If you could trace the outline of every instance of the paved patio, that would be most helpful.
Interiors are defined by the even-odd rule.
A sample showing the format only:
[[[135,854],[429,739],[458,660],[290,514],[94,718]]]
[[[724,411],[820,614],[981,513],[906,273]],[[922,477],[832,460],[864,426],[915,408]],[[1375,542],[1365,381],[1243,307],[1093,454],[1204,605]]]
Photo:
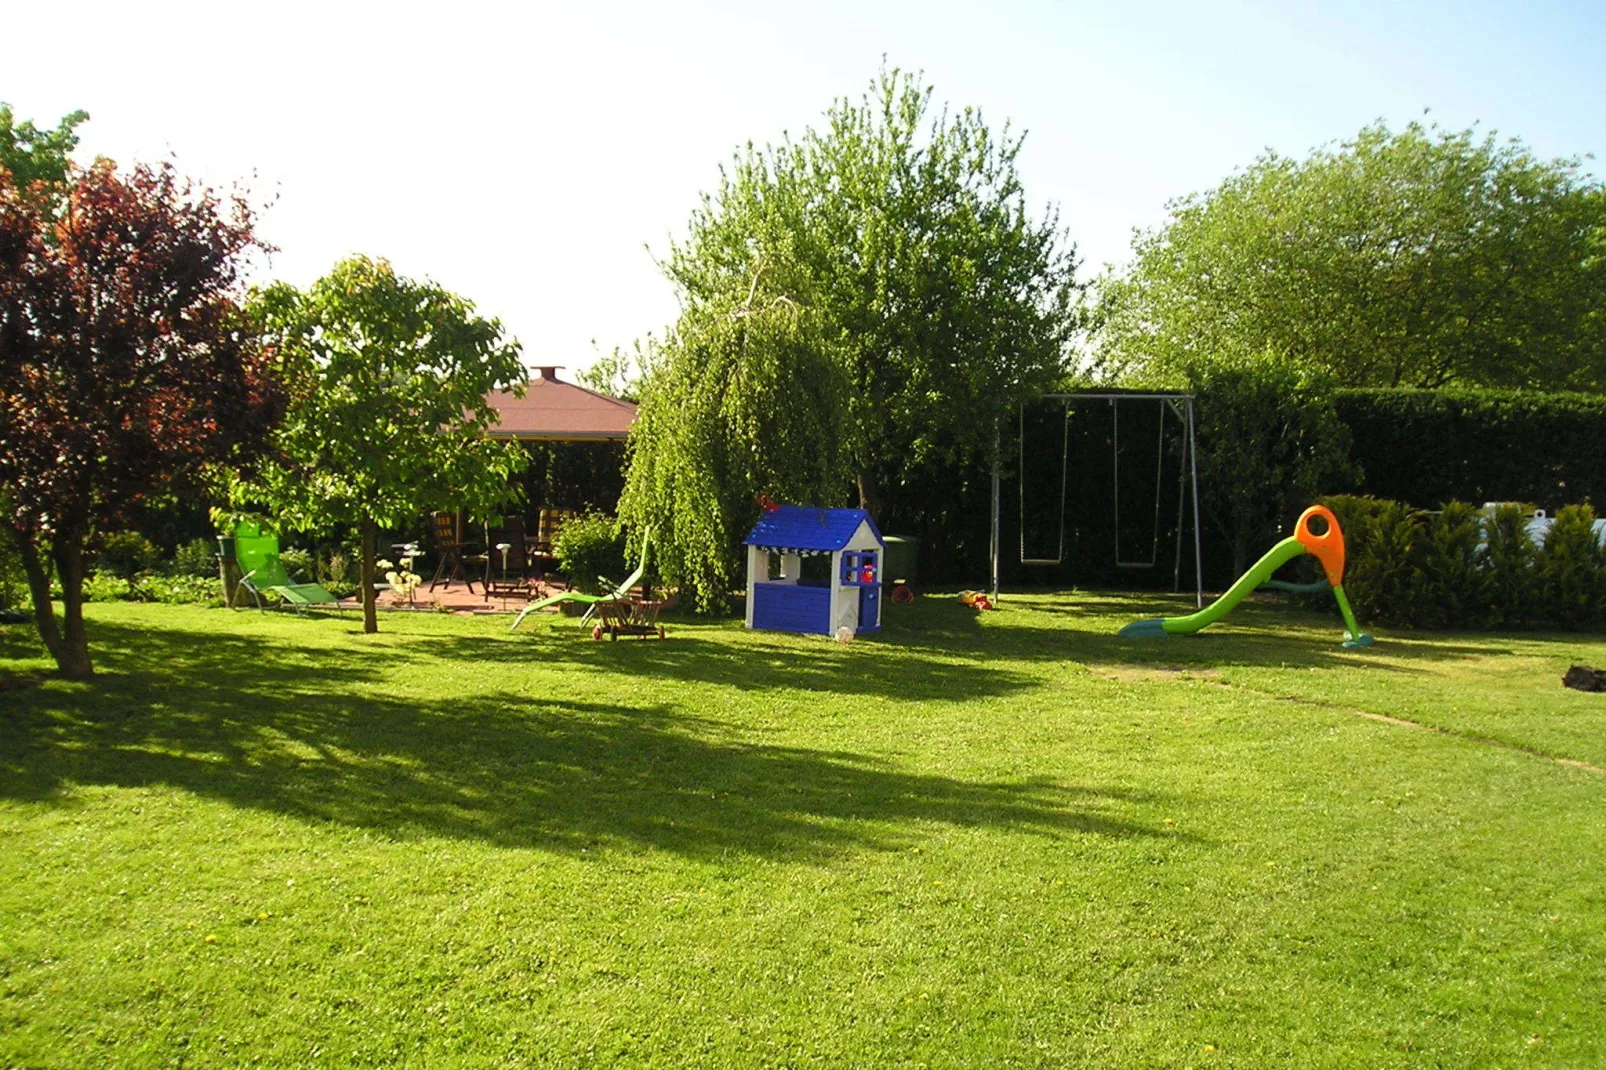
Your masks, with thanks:
[[[431,591],[427,582],[422,584],[413,593],[412,604],[417,607],[441,610],[461,615],[516,613],[531,601],[563,592],[566,588],[561,584],[538,581],[533,584],[531,598],[501,596],[494,594],[487,600],[481,582],[475,580],[472,592],[463,581],[443,582]],[[384,591],[379,594],[378,604],[381,608],[394,607],[407,601],[391,591]],[[559,611],[554,608],[548,611],[555,614]]]

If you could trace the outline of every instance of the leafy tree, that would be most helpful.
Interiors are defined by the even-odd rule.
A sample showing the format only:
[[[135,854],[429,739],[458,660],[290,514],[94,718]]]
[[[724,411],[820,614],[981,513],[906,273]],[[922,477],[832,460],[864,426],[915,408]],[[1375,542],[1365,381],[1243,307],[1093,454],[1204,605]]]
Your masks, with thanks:
[[[737,154],[691,218],[687,240],[672,247],[663,265],[684,310],[646,378],[624,518],[657,515],[675,548],[665,547],[695,584],[718,583],[731,566],[716,563],[755,516],[757,507],[734,490],[691,493],[676,472],[718,453],[728,487],[783,494],[762,472],[783,473],[792,490],[824,503],[844,498],[843,464],[863,506],[877,513],[908,467],[936,454],[957,459],[992,456],[997,428],[1018,401],[1057,381],[1075,319],[1076,258],[1051,210],[1038,220],[1029,213],[1016,165],[1023,141],[1006,126],[996,135],[975,110],[932,112],[932,92],[918,77],[885,70],[860,100],[840,99],[829,109],[823,129]],[[760,454],[774,425],[840,428],[840,439],[788,459]],[[699,361],[785,374],[748,396],[695,365]],[[741,438],[723,438],[737,427],[726,402],[741,407]],[[719,601],[724,593],[699,587],[699,600]],[[818,368],[807,382],[794,376],[805,365]],[[697,519],[682,514],[689,507],[708,511]]]
[[[690,308],[668,335],[632,428],[627,483],[620,504],[620,520],[633,530],[655,529],[653,556],[664,581],[685,588],[701,611],[721,609],[734,582],[739,542],[757,513],[757,497],[835,505],[850,486],[851,468],[844,444],[851,432],[840,367],[833,361],[829,328],[819,307],[794,301],[786,292],[798,289],[795,271],[759,270],[744,297],[725,306],[711,300]]]
[[[1248,366],[1210,369],[1200,372],[1190,384],[1198,399],[1199,478],[1207,514],[1232,544],[1234,576],[1243,573],[1252,559],[1280,538],[1288,524],[1336,479],[1349,475],[1350,433],[1338,416],[1324,381],[1282,359],[1269,356]]]
[[[1412,125],[1395,134],[1380,123],[1363,129],[1353,140],[1297,160],[1269,153],[1213,190],[1174,201],[1165,226],[1137,236],[1130,269],[1100,284],[1098,359],[1109,373],[1176,379],[1197,365],[1242,364],[1275,351],[1346,386],[1440,386],[1452,383],[1606,389],[1606,191],[1583,172],[1579,160],[1539,160],[1518,142]]]
[[[25,196],[31,195],[35,183],[44,183],[46,190],[60,190],[66,181],[71,162],[69,156],[79,141],[74,129],[89,118],[88,112],[77,110],[62,118],[54,130],[40,130],[31,120],[17,121],[10,105],[0,102],[0,168],[10,173],[12,183]]]
[[[275,412],[264,352],[236,305],[242,260],[255,245],[252,209],[238,196],[227,202],[179,178],[170,165],[121,173],[105,159],[85,171],[68,170],[59,207],[26,195],[0,170],[0,480],[8,534],[23,561],[41,637],[65,677],[88,678],[93,672],[82,616],[85,546],[98,529],[115,526],[143,500],[261,440]],[[62,587],[63,619],[58,625],[51,602],[51,563]]]
[[[373,585],[376,532],[414,518],[420,510],[458,508],[487,512],[510,496],[508,479],[522,467],[524,454],[515,443],[499,443],[483,437],[496,418],[484,395],[491,390],[522,386],[525,381],[518,343],[505,337],[500,322],[479,317],[467,301],[434,284],[398,276],[387,261],[356,257],[343,261],[305,292],[280,282],[255,295],[250,310],[277,351],[290,395],[288,412],[273,436],[273,450],[254,480],[234,487],[236,504],[265,503],[295,530],[313,530],[346,523],[358,527],[361,543],[360,583],[366,632],[377,632]]]

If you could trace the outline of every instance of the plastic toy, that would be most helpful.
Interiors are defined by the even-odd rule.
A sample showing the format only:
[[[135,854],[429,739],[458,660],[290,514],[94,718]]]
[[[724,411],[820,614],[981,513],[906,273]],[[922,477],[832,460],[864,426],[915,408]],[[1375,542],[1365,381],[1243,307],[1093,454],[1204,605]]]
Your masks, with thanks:
[[[1324,506],[1316,505],[1305,510],[1296,522],[1294,534],[1276,544],[1218,599],[1197,612],[1186,616],[1135,621],[1122,628],[1118,634],[1123,637],[1154,637],[1195,633],[1222,618],[1252,591],[1264,585],[1273,584],[1284,589],[1307,590],[1330,586],[1337,601],[1347,629],[1343,645],[1351,648],[1371,646],[1375,640],[1360,630],[1342,586],[1345,552],[1343,535],[1335,515]],[[1325,580],[1313,585],[1292,585],[1277,583],[1271,579],[1274,572],[1289,560],[1307,553],[1316,557],[1322,566]],[[1319,535],[1311,526],[1312,519],[1320,519],[1326,525]]]
[[[984,592],[967,590],[962,592],[959,597],[962,604],[969,606],[979,611],[986,611],[995,608],[989,596]]]

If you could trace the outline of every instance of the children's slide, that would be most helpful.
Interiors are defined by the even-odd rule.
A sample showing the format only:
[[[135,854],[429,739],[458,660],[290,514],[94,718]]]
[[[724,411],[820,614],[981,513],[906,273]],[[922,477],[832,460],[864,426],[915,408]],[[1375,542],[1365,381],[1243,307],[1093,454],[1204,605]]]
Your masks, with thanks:
[[[1319,558],[1326,580],[1316,587],[1330,586],[1338,602],[1347,630],[1344,647],[1372,646],[1373,638],[1360,631],[1342,586],[1345,551],[1342,532],[1334,515],[1326,507],[1318,505],[1305,510],[1296,523],[1294,534],[1277,543],[1239,578],[1221,597],[1197,612],[1186,616],[1135,621],[1122,628],[1118,634],[1123,637],[1155,637],[1195,633],[1224,617],[1252,591],[1271,582],[1274,572],[1288,561],[1307,553]],[[1319,535],[1310,527],[1314,518],[1324,523]]]

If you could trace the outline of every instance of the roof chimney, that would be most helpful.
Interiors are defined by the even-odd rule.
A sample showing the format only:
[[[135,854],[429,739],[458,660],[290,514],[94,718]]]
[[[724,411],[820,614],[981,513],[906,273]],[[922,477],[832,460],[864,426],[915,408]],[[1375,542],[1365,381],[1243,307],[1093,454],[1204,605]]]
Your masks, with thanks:
[[[539,373],[540,379],[551,382],[557,382],[556,372],[560,366],[537,366],[534,370]]]

